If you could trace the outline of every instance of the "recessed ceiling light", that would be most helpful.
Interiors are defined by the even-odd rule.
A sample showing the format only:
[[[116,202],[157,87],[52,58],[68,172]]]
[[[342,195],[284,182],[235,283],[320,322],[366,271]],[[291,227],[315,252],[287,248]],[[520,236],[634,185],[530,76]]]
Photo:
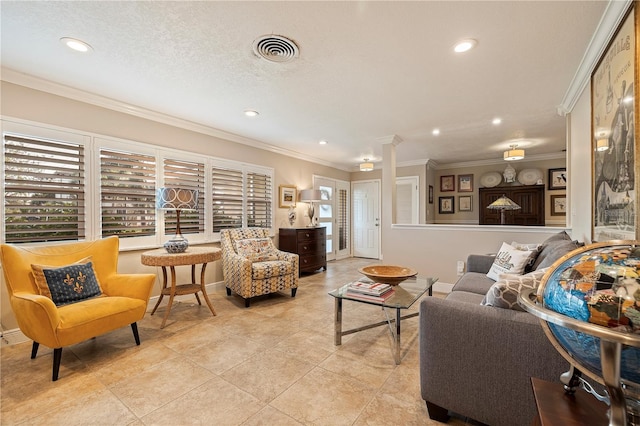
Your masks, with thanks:
[[[433,129],[432,133],[435,137],[436,136],[440,134],[440,130],[436,128],[437,129]]]
[[[474,39],[466,39],[461,41],[454,46],[454,51],[457,53],[461,53],[466,52],[470,50],[476,46],[478,42]]]
[[[85,42],[80,40],[68,37],[64,37],[59,40],[69,48],[75,51],[85,53],[93,50],[91,46]]]
[[[498,125],[501,124],[502,120],[501,118],[495,118],[492,120],[492,124],[494,125]]]
[[[259,115],[259,112],[258,112],[254,110],[245,110],[244,113],[246,116],[251,117],[255,117]]]
[[[321,145],[326,145],[328,142],[325,140],[320,140],[319,143]]]

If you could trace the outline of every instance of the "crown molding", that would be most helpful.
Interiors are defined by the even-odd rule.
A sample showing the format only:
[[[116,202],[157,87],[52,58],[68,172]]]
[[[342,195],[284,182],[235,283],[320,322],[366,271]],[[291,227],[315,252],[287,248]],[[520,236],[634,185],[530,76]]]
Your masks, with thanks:
[[[203,134],[232,142],[250,146],[259,149],[294,158],[330,167],[349,172],[349,168],[297,152],[277,147],[261,141],[211,127],[120,101],[40,78],[8,68],[2,67],[0,79],[6,82],[82,102],[175,127]]]
[[[437,170],[461,168],[476,167],[490,165],[503,165],[507,163],[506,161],[500,158],[500,159],[481,160],[477,160],[465,162],[441,164],[436,164],[434,168]],[[532,155],[527,155],[524,160],[515,161],[514,163],[518,163],[534,161],[540,161],[558,159],[566,159],[566,153],[552,153],[548,154]]]
[[[590,80],[591,75],[596,65],[604,52],[610,41],[633,1],[629,0],[618,1],[614,0],[608,2],[606,9],[589,43],[578,68],[564,97],[561,104],[557,108],[558,115],[565,115],[572,111],[576,103]]]

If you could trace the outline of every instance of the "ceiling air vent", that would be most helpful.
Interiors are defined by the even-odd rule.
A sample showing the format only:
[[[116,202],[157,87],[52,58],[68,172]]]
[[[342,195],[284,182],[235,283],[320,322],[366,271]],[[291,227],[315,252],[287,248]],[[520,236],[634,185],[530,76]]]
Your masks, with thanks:
[[[298,46],[291,40],[285,37],[276,35],[267,35],[257,38],[253,43],[253,50],[256,55],[272,62],[277,62],[279,63],[288,62],[298,57],[299,53]]]

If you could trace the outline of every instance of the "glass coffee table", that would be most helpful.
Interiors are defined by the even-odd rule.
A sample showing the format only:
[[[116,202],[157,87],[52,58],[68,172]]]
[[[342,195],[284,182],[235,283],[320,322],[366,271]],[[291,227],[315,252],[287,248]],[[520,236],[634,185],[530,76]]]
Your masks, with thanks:
[[[376,327],[387,325],[393,338],[393,353],[396,365],[400,364],[401,332],[401,321],[408,318],[419,316],[418,312],[413,313],[402,316],[401,311],[409,308],[421,297],[426,293],[432,297],[432,287],[438,278],[416,276],[408,279],[394,287],[394,294],[384,301],[374,301],[351,297],[346,293],[351,282],[328,293],[335,298],[335,318],[334,322],[335,330],[334,345],[341,345],[342,337],[351,334]],[[342,331],[342,308],[343,300],[372,305],[381,307],[386,317],[383,321],[348,330]],[[356,281],[365,282],[371,282],[368,278],[364,277]],[[388,310],[395,309],[395,317],[390,316]]]

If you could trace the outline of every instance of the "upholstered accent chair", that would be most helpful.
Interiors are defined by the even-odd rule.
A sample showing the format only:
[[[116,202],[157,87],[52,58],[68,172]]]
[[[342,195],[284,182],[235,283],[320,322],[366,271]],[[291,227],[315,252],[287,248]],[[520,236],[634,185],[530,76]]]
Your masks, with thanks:
[[[130,324],[137,346],[140,341],[136,322],[143,318],[156,276],[152,274],[117,274],[119,239],[115,236],[96,241],[67,243],[30,248],[4,244],[0,245],[0,258],[11,305],[20,329],[24,335],[33,340],[31,358],[35,359],[40,343],[54,349],[52,380],[58,379],[63,347],[75,344]],[[87,275],[96,291],[82,296],[83,291],[90,287]]]
[[[238,228],[238,229],[221,230],[222,266],[227,295],[231,295],[232,291],[245,299],[245,307],[249,307],[251,298],[257,296],[291,289],[291,296],[295,297],[299,280],[299,255],[278,250],[269,236],[269,230],[261,228]]]

